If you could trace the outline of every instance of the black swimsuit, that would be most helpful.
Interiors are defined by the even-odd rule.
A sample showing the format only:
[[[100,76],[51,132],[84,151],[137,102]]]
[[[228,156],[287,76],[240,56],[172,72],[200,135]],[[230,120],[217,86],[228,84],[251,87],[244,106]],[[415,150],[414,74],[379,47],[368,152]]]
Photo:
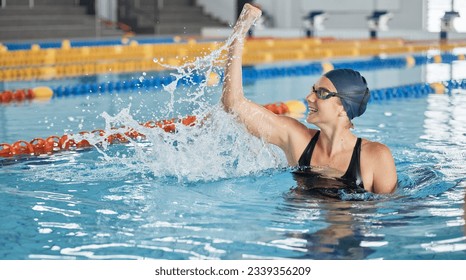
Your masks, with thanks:
[[[317,131],[305,149],[299,160],[299,169],[293,173],[307,179],[304,182],[306,189],[322,189],[318,185],[325,184],[325,188],[336,189],[344,189],[351,192],[365,192],[360,171],[360,166],[361,138],[358,138],[352,154],[351,160],[348,168],[345,174],[340,178],[324,178],[321,174],[314,172],[310,166],[313,151],[320,135],[320,131]]]

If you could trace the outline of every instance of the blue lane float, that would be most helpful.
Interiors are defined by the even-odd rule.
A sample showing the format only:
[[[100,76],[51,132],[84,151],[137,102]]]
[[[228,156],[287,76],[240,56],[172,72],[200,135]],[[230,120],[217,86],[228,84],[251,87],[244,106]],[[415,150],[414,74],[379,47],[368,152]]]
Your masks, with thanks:
[[[279,66],[267,68],[260,68],[253,66],[247,66],[243,68],[243,81],[248,82],[254,81],[258,79],[265,79],[290,76],[317,75],[321,74],[323,70],[322,64],[318,61],[313,63],[296,66]],[[365,71],[395,68],[393,69],[405,68],[407,65],[407,57],[393,57],[387,58],[375,57],[368,60],[353,60],[332,62],[334,69],[349,68],[361,71]],[[436,63],[433,56],[418,55],[413,56],[416,66],[422,65],[430,63]],[[458,56],[450,53],[446,53],[442,55],[442,63],[450,63],[458,59]]]
[[[116,81],[97,84],[98,83],[83,84],[63,87],[59,86],[52,89],[54,93],[53,97],[57,98],[69,96],[74,96],[97,93],[109,93],[127,90],[135,90],[155,88],[159,88],[167,85],[174,81],[175,78],[171,76],[156,77],[142,81],[137,80],[125,81]],[[396,99],[421,98],[436,92],[431,85],[427,83],[417,83],[405,85],[371,90],[371,98],[369,102],[379,102],[388,101]],[[444,87],[446,93],[450,93],[454,90],[459,89],[466,89],[466,79],[461,80],[450,80],[439,83]],[[178,85],[192,85],[205,81],[205,76],[201,75],[196,75],[192,77],[178,80]]]
[[[53,88],[56,97],[94,93],[119,92],[117,91],[157,88],[170,84],[175,78],[167,73],[140,81],[137,79],[118,81],[111,81],[98,84],[94,83],[82,84],[71,86],[60,86]],[[321,62],[313,62],[304,65],[284,66],[269,67],[267,68],[252,66],[245,66],[243,69],[243,83],[251,83],[263,79],[271,79],[282,77],[320,75],[323,70]],[[403,68],[407,66],[406,57],[385,58],[375,57],[373,59],[367,60],[346,61],[334,62],[333,68],[350,68],[362,71],[366,71],[390,68]],[[422,84],[411,85],[404,87],[381,89],[373,90],[373,101],[387,100],[404,97],[421,97],[433,91],[428,84]],[[198,84],[207,79],[204,75],[198,73],[194,73],[190,76],[179,80],[178,85],[189,85]],[[413,57],[416,65],[430,63],[434,63],[434,57],[417,55]],[[447,91],[464,86],[463,81],[446,81],[444,86]],[[442,60],[452,61],[457,60],[457,56],[449,53],[442,56]],[[222,72],[219,76],[223,76]]]
[[[16,43],[3,43],[4,47],[5,45],[9,51],[27,50],[31,49],[32,45],[38,45],[42,49],[49,49],[54,48],[58,49],[62,47],[62,41],[45,41],[43,42],[38,42]],[[103,40],[70,40],[70,47],[90,47],[109,46],[126,45],[122,43],[122,39],[107,39]],[[175,39],[172,37],[150,38],[141,38],[133,37],[128,41],[135,41],[139,44],[164,44],[175,43]]]
[[[418,83],[416,84],[412,84],[394,87],[378,89],[371,90],[371,97],[369,102],[375,102],[375,103],[394,99],[411,98],[419,98],[424,97],[434,92],[430,84],[426,83]]]
[[[441,54],[442,63],[451,63],[456,60],[458,60],[458,56],[451,53],[445,53]]]
[[[430,57],[423,55],[413,55],[412,57],[414,58],[416,67],[417,66],[420,65],[429,64],[427,63],[432,63],[434,62],[432,57]]]
[[[158,88],[168,85],[176,79],[172,76],[160,76],[147,79],[141,81],[136,79],[132,80],[116,81],[112,81],[97,83],[87,83],[75,85],[63,86],[59,86],[52,88],[54,94],[53,96],[58,98],[75,95],[79,95],[101,93],[109,93],[122,91],[154,88]],[[189,82],[191,84],[200,82],[206,78],[198,74],[197,77],[193,77]],[[178,84],[187,84],[189,83],[180,79]]]
[[[253,66],[247,66],[243,68],[243,81],[247,83],[260,79],[270,79],[279,77],[294,76],[301,76],[314,75],[322,73],[323,69],[321,63],[314,62],[309,64],[294,66],[277,67],[265,68],[257,68]]]
[[[370,70],[375,70],[385,68],[402,68],[406,66],[406,58],[402,57],[392,58],[384,58],[376,57],[370,60],[360,61],[349,61],[332,63],[335,69],[344,68],[350,68],[361,71]]]

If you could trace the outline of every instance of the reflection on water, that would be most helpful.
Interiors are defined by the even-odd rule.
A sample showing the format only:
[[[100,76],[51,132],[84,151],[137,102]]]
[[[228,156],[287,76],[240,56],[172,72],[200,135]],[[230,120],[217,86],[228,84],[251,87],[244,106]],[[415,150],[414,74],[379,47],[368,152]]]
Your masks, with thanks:
[[[434,63],[426,65],[426,82],[430,83],[450,80],[453,79],[457,80],[466,78],[466,61],[462,61],[458,60],[451,63],[452,64],[442,63]]]
[[[332,199],[299,187],[303,180],[297,179],[298,186],[286,197],[286,202],[290,204],[289,209],[295,210],[297,216],[303,216],[302,212],[318,212],[316,220],[326,223],[318,228],[312,226],[306,231],[291,231],[284,234],[289,239],[300,240],[300,246],[295,240],[295,247],[301,250],[300,258],[319,259],[371,259],[375,258],[394,259],[466,259],[466,206],[464,190],[464,181],[466,177],[464,146],[466,146],[466,94],[456,94],[450,95],[432,95],[427,98],[428,107],[421,118],[424,122],[424,133],[418,133],[416,128],[396,137],[410,138],[410,144],[399,147],[389,141],[390,146],[395,147],[400,187],[394,195],[388,197],[380,196],[374,201],[341,201]],[[330,182],[328,178],[323,178],[324,184],[338,186],[339,182]]]
[[[287,233],[285,237],[292,238],[297,238],[305,241],[302,247],[306,250],[297,258],[310,259],[365,259],[376,250],[370,247],[376,245],[373,240],[369,242],[365,232],[365,221],[354,215],[354,211],[358,208],[358,202],[348,201],[331,201],[327,199],[317,200],[314,198],[294,193],[288,197],[288,201],[295,205],[301,203],[304,207],[308,207],[311,201],[318,204],[316,206],[322,214],[321,217],[327,225],[320,229],[314,232],[297,232]],[[385,245],[388,243],[381,240],[376,240],[381,244]]]
[[[420,137],[425,141],[421,144],[422,148],[429,150],[436,156],[438,160],[437,165],[442,172],[447,176],[446,180],[456,180],[461,178],[465,178],[466,172],[464,167],[466,140],[466,96],[465,92],[461,92],[450,95],[430,95],[428,98],[428,109],[425,114],[424,135]]]
[[[288,170],[281,169],[286,162],[280,152],[251,137],[222,111],[212,115],[195,138],[191,126],[176,134],[153,135],[151,143],[135,147],[130,144],[110,147],[106,152],[115,161],[104,161],[96,150],[58,154],[47,158],[3,166],[0,170],[0,225],[0,259],[50,258],[105,259],[258,259],[281,258],[332,259],[466,259],[465,149],[466,143],[466,94],[432,95],[426,98],[399,100],[369,106],[364,118],[356,121],[356,135],[387,144],[393,150],[399,174],[400,188],[393,196],[368,197],[347,196],[348,201],[320,196],[294,188],[296,184]],[[6,107],[0,113],[0,135],[16,140],[19,136],[8,132],[20,127],[27,131],[21,137],[31,139],[44,133],[25,111],[30,107]],[[257,87],[263,87],[263,102],[300,98],[309,86],[309,76],[278,82],[259,82],[250,90],[260,96]],[[66,128],[68,116],[81,116],[80,111],[87,108],[81,99],[55,100],[33,117],[41,119],[56,112]],[[131,96],[133,105],[130,118],[146,120],[164,115],[145,115],[161,107],[160,99],[135,94]],[[115,104],[107,97],[93,100],[93,109],[112,111],[101,104]],[[99,114],[90,112],[83,115],[91,122]],[[137,114],[136,98],[146,105]],[[393,75],[406,76],[405,70],[394,70]],[[90,122],[90,129],[104,126]],[[381,81],[388,75],[379,73]],[[186,106],[185,111],[192,112],[192,107]],[[59,109],[71,107],[74,112]],[[132,103],[127,98],[120,103]],[[183,108],[186,104],[174,104]]]

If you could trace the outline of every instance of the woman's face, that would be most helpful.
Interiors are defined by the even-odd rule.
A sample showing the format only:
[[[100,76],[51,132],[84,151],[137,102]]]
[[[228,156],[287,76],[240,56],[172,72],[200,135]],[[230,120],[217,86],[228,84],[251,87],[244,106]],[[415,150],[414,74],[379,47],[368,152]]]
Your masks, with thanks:
[[[314,93],[312,88],[311,91],[306,98],[308,105],[309,113],[306,120],[309,124],[310,123],[317,125],[320,123],[327,123],[332,122],[337,120],[338,116],[343,108],[337,97],[332,97],[328,99],[323,100],[318,98],[315,92]],[[323,76],[318,79],[314,85],[314,89],[324,88],[332,92],[338,92],[334,86],[329,79]]]

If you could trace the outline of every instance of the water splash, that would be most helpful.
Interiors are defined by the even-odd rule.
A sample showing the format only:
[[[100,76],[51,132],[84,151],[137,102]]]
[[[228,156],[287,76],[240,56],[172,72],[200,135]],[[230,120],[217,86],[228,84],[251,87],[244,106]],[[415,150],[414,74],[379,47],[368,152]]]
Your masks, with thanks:
[[[403,197],[416,198],[424,198],[430,196],[438,196],[449,190],[455,186],[454,182],[445,181],[445,175],[431,166],[423,164],[417,166],[416,164],[412,164],[409,166],[400,169],[398,180],[399,187],[396,194]]]
[[[196,126],[179,126],[176,133],[168,133],[158,128],[147,128],[137,123],[132,117],[129,110],[123,110],[115,116],[105,118],[109,123],[125,125],[126,129],[133,128],[143,133],[147,138],[143,141],[137,141],[131,140],[127,147],[128,153],[111,154],[109,150],[100,150],[105,160],[117,164],[123,164],[127,167],[137,172],[149,172],[158,177],[174,177],[181,181],[204,181],[248,175],[272,168],[282,167],[286,166],[286,161],[281,150],[250,135],[241,124],[236,121],[232,115],[225,113],[219,105],[211,108],[209,116]],[[119,131],[124,133],[124,129]]]
[[[231,115],[225,112],[220,105],[212,106],[209,96],[220,92],[218,87],[209,87],[207,78],[213,73],[221,77],[223,71],[222,67],[225,63],[225,58],[221,57],[233,40],[242,38],[239,30],[231,35],[224,44],[215,46],[214,50],[202,57],[198,57],[193,61],[178,67],[163,64],[162,59],[154,59],[155,62],[170,70],[171,83],[164,86],[162,94],[168,93],[170,97],[163,115],[167,118],[180,117],[181,112],[177,111],[175,104],[182,104],[191,109],[190,114],[197,116],[198,122],[195,126],[188,126],[178,125],[175,133],[166,133],[163,129],[146,127],[136,120],[129,106],[113,116],[105,112],[101,113],[106,122],[103,135],[76,135],[72,137],[75,141],[86,140],[102,154],[102,159],[111,164],[118,165],[124,164],[125,168],[135,172],[150,173],[157,177],[174,177],[181,181],[206,181],[248,175],[270,169],[287,166],[283,152],[276,147],[265,143],[261,140],[250,135],[240,123]],[[117,133],[123,135],[133,130],[145,135],[144,139],[130,139],[126,147],[126,152],[115,152],[108,148],[106,138]],[[179,95],[174,93],[177,91],[184,91]]]

